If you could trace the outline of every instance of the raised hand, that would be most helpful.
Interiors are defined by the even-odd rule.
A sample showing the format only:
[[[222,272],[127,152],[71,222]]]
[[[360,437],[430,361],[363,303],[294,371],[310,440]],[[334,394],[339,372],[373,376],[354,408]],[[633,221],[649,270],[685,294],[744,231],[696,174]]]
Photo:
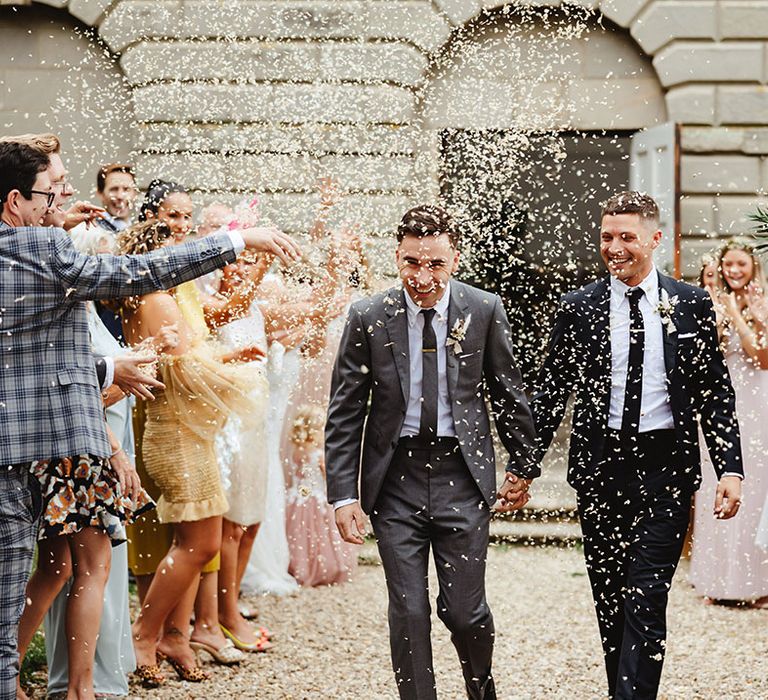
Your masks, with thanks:
[[[78,201],[69,208],[65,213],[65,221],[63,225],[64,229],[68,231],[80,224],[84,222],[89,227],[98,219],[104,218],[106,211],[103,207],[91,204],[87,202]]]
[[[257,251],[272,254],[278,257],[284,264],[289,265],[298,260],[302,254],[300,247],[293,240],[290,236],[273,227],[253,227],[239,230],[247,248]]]
[[[153,354],[126,354],[115,358],[114,383],[126,394],[131,394],[141,399],[154,400],[154,396],[151,391],[152,388],[159,389],[164,389],[165,385],[153,377],[143,372],[142,367],[154,363],[158,358]]]
[[[318,187],[320,195],[320,201],[322,206],[327,207],[331,207],[338,203],[344,195],[337,181],[330,177],[323,177],[318,180]]]
[[[529,489],[533,480],[520,477],[510,472],[507,472],[503,483],[497,494],[498,501],[496,505],[496,510],[500,512],[508,512],[521,509],[527,504],[530,499]]]
[[[747,288],[747,293],[748,305],[756,321],[763,326],[768,326],[768,300],[761,285],[752,281]]]
[[[335,509],[335,516],[336,524],[343,541],[353,544],[361,545],[364,543],[365,531],[365,517],[358,501]]]
[[[736,515],[740,507],[742,495],[742,480],[737,476],[723,476],[719,481],[717,488],[714,507],[714,514],[717,519],[728,519]]]

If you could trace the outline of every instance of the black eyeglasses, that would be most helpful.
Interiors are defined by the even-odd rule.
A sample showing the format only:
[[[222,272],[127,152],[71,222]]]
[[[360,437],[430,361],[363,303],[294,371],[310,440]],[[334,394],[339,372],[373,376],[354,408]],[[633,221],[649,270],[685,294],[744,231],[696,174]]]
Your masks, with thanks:
[[[47,207],[50,208],[55,200],[56,193],[52,191],[46,191],[30,190],[30,195],[35,194],[45,196],[47,199]]]

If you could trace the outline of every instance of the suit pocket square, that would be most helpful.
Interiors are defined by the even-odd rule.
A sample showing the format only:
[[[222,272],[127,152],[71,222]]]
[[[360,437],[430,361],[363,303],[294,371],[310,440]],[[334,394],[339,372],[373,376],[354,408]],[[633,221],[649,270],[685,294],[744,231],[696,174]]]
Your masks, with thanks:
[[[680,340],[688,338],[694,338],[696,335],[695,331],[690,333],[683,333],[679,334],[678,339],[679,340]]]

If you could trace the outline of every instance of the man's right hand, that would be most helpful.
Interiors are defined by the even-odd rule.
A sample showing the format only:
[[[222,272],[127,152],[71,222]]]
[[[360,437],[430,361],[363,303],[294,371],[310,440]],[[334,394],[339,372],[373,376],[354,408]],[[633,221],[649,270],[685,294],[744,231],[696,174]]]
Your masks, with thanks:
[[[366,532],[365,531],[365,516],[358,501],[338,508],[335,511],[335,518],[338,530],[343,540],[351,544],[363,545]]]
[[[153,377],[141,371],[141,367],[157,360],[155,355],[144,354],[138,355],[132,354],[115,357],[114,383],[126,394],[131,394],[141,399],[153,400],[155,398],[151,391],[152,388],[159,389],[164,389],[165,385]]]
[[[238,231],[242,237],[248,249],[275,255],[285,264],[290,264],[301,258],[301,249],[290,236],[273,227],[252,227]]]
[[[526,505],[530,499],[529,489],[533,480],[520,477],[510,472],[507,472],[502,486],[499,490],[497,494],[498,501],[496,505],[496,510],[500,512],[508,512],[520,509]]]

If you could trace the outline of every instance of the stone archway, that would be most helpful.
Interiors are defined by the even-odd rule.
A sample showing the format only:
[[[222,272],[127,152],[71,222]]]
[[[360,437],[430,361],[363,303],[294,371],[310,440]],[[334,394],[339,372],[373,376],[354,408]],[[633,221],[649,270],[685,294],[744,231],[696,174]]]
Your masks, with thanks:
[[[5,134],[52,131],[60,136],[73,183],[79,197],[90,197],[94,189],[96,169],[103,162],[129,160],[134,141],[134,119],[131,93],[115,58],[86,22],[96,24],[102,15],[95,2],[83,3],[71,2],[68,11],[42,5],[0,6],[0,131]]]

